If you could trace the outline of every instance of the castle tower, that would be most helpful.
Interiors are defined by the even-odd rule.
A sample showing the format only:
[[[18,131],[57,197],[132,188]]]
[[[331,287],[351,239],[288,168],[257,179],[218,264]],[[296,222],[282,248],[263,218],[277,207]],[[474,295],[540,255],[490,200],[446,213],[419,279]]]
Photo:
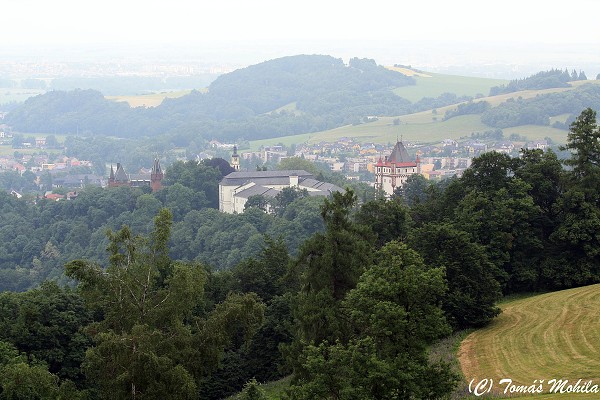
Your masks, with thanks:
[[[159,159],[155,158],[153,166],[151,172],[151,180],[150,184],[151,186],[152,192],[156,192],[162,188],[162,180],[164,176],[164,175],[161,168]]]
[[[419,157],[414,161],[411,160],[405,147],[401,141],[397,141],[393,149],[391,154],[383,159],[380,157],[375,167],[375,185],[376,189],[381,190],[385,193],[387,197],[390,197],[398,187],[402,187],[410,175],[420,172],[420,161]]]
[[[233,153],[231,159],[231,166],[235,171],[239,171],[240,169],[240,161],[239,156],[237,152],[237,146],[234,145],[233,149]]]

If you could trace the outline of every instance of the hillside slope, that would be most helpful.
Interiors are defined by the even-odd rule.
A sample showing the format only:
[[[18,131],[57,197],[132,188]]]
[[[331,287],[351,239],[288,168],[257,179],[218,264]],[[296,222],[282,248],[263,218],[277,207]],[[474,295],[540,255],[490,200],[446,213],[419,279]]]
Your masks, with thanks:
[[[502,314],[487,327],[471,334],[462,342],[459,352],[459,358],[466,381],[478,382],[485,378],[494,380],[494,392],[502,395],[506,385],[499,385],[500,379],[512,379],[514,385],[531,385],[544,378],[543,393],[549,395],[551,386],[548,381],[552,379],[566,379],[573,385],[580,379],[584,382],[591,380],[600,387],[600,320],[597,313],[600,308],[600,284],[583,287],[550,293],[505,303],[502,307]],[[564,398],[599,398],[600,394],[577,395],[569,394]]]
[[[281,143],[288,144],[306,141],[310,143],[331,142],[343,137],[353,138],[360,142],[392,143],[401,134],[406,141],[425,143],[435,143],[447,138],[458,139],[474,133],[497,129],[499,128],[482,123],[482,113],[461,115],[447,119],[444,114],[467,102],[463,102],[442,107],[395,117],[380,117],[377,121],[361,124],[347,125],[294,138],[290,136],[252,142],[252,148],[262,145]],[[583,106],[598,109],[600,105],[600,95],[590,96],[588,92],[600,92],[600,80],[572,82],[570,88],[558,88],[538,90],[529,90],[474,99],[472,103],[487,102],[492,109],[503,105],[526,101],[539,102],[550,96],[565,96],[564,99],[558,99],[557,103],[568,103],[568,107],[575,106],[576,115],[583,110]],[[557,143],[565,143],[568,130],[547,125],[524,124],[503,128],[505,138],[515,134],[527,137],[528,140],[539,140],[549,138]],[[548,115],[550,123],[559,120],[563,122],[574,115],[570,113],[564,113],[561,108],[556,115]],[[569,101],[569,93],[575,101]],[[399,121],[398,125],[394,124],[395,118]]]

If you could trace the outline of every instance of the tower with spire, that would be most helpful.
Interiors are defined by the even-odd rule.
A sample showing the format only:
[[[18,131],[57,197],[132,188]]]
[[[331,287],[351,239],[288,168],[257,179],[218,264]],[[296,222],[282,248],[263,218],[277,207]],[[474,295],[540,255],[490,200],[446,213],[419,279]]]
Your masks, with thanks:
[[[398,187],[402,187],[409,176],[420,172],[420,161],[418,156],[413,162],[401,140],[398,140],[390,155],[383,159],[380,157],[376,165],[375,172],[375,185],[376,189],[384,191],[387,197],[390,197]]]
[[[152,192],[156,192],[162,188],[162,180],[164,175],[161,167],[159,157],[155,158],[151,172],[150,180],[150,184]]]
[[[237,152],[237,146],[234,145],[233,149],[233,153],[231,159],[231,167],[236,171],[240,171],[240,160],[239,156]]]

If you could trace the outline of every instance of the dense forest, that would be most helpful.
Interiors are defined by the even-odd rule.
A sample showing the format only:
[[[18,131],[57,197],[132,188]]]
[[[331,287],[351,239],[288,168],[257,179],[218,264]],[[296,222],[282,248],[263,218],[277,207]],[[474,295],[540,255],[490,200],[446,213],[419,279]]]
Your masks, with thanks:
[[[571,73],[567,70],[562,71],[557,69],[553,69],[548,71],[543,71],[528,77],[521,79],[513,80],[506,85],[494,87],[490,89],[490,96],[515,92],[525,90],[534,90],[554,88],[569,87],[569,82],[583,80],[587,80],[587,77],[583,71],[578,72],[574,70]]]
[[[200,185],[209,184],[219,168],[181,163],[165,188],[154,195],[123,188],[90,191],[69,202],[29,204],[6,195],[0,196],[1,211],[13,221],[1,229],[3,241],[16,230],[20,241],[3,246],[3,258],[27,249],[38,261],[19,267],[25,272],[43,271],[59,258],[70,284],[58,285],[55,278],[25,292],[0,293],[0,387],[4,398],[135,399],[219,399],[245,388],[239,398],[261,398],[254,382],[292,375],[286,397],[293,399],[445,398],[460,378],[445,361],[428,358],[430,345],[458,330],[484,326],[500,312],[496,304],[502,295],[573,287],[600,282],[600,132],[593,109],[586,109],[573,121],[565,148],[572,155],[562,163],[552,151],[523,150],[517,159],[493,151],[477,157],[463,176],[433,184],[416,174],[391,198],[360,198],[350,189],[322,200],[298,197],[276,215],[267,215],[258,207],[250,207],[241,215],[224,215],[209,207],[214,201]],[[60,259],[57,241],[80,247],[74,259]],[[96,250],[106,249],[106,256],[96,258],[82,249],[86,240],[95,241]],[[90,234],[89,219],[99,226],[110,220],[109,231]],[[227,267],[216,268],[223,257],[230,257]],[[4,258],[3,271],[10,271],[12,261]],[[31,245],[39,228],[38,247]],[[11,282],[11,276],[3,276],[1,282]],[[229,253],[220,246],[232,246]]]

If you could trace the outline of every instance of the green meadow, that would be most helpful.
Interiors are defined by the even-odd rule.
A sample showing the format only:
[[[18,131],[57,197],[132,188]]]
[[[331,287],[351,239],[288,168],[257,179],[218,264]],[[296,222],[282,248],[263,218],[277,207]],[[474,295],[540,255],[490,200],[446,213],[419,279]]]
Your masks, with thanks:
[[[444,93],[453,93],[459,96],[469,96],[473,97],[480,96],[487,96],[492,87],[502,85],[508,83],[508,80],[458,76],[454,75],[436,74],[427,72],[425,76],[419,76],[415,75],[416,85],[403,87],[395,89],[394,93],[413,102],[415,102],[425,97],[435,98]]]

